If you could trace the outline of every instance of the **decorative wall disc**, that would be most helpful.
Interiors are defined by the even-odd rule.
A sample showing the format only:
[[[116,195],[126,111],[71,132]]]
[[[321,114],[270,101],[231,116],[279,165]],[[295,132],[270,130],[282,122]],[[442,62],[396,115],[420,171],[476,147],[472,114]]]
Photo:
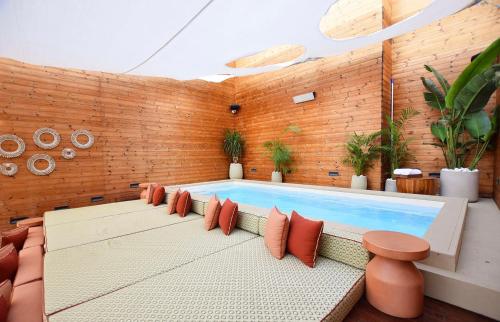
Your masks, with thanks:
[[[76,156],[76,152],[73,149],[69,148],[64,148],[61,154],[64,159],[72,159]]]
[[[3,175],[8,176],[14,176],[18,171],[18,167],[16,164],[12,163],[4,163],[0,164],[0,171]]]
[[[87,149],[91,147],[93,145],[94,141],[94,137],[90,131],[83,129],[79,130],[76,130],[72,133],[71,138],[71,140],[74,146],[81,149]],[[78,136],[86,136],[88,141],[87,142],[83,144],[78,141]]]
[[[3,134],[5,135],[0,135],[0,156],[7,158],[14,158],[20,156],[25,150],[25,144],[23,140],[19,137],[15,135],[9,134]],[[18,147],[15,151],[5,151],[1,146],[4,141],[12,141],[16,143],[17,143]]]
[[[36,175],[43,176],[43,175],[47,175],[54,171],[56,164],[55,165],[55,160],[50,156],[46,154],[35,154],[28,159],[27,164],[29,171]],[[44,169],[40,169],[36,168],[35,163],[39,160],[44,160],[48,162],[48,166]]]
[[[44,149],[52,149],[58,146],[60,142],[60,137],[59,133],[55,130],[50,128],[40,128],[35,131],[33,135],[33,139],[36,145],[41,148]],[[44,134],[50,134],[53,138],[52,142],[48,143],[43,142],[40,136]]]

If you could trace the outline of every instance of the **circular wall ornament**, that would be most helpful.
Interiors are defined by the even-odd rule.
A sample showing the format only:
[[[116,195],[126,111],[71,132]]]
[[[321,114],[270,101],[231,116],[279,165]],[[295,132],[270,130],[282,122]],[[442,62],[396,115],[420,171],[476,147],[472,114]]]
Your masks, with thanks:
[[[12,163],[2,163],[0,166],[0,171],[3,175],[8,176],[14,176],[18,171],[18,167],[16,164]]]
[[[58,146],[60,142],[60,137],[59,133],[55,130],[51,128],[40,128],[35,131],[33,135],[33,139],[36,145],[41,148],[44,149],[52,149]],[[53,138],[52,142],[48,143],[43,142],[40,136],[44,134],[50,134]]]
[[[27,164],[29,171],[36,175],[43,176],[43,175],[47,175],[54,171],[56,164],[55,165],[55,160],[50,156],[46,154],[35,154],[28,159]],[[48,162],[48,166],[44,169],[40,169],[36,168],[35,163],[39,160],[44,160]]]
[[[73,149],[69,148],[64,148],[61,154],[64,159],[73,159],[76,155],[76,153]]]
[[[90,131],[83,129],[79,130],[75,130],[72,134],[71,136],[71,140],[74,146],[81,149],[86,149],[90,148],[93,144],[94,142],[94,137]],[[86,136],[88,141],[85,143],[81,143],[77,140],[79,136]]]
[[[14,158],[20,156],[25,150],[25,144],[23,140],[19,137],[15,135],[9,134],[3,134],[5,135],[0,135],[0,156],[7,158]],[[1,146],[4,141],[11,141],[16,142],[18,146],[16,150],[14,151],[8,151],[4,150]]]

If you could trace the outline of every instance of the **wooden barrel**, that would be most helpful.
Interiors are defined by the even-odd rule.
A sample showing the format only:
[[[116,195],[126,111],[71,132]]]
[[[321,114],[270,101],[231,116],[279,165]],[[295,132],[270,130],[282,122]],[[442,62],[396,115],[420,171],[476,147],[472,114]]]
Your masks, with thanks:
[[[431,195],[435,195],[437,192],[437,178],[401,178],[397,177],[396,182],[398,192],[405,193],[420,194]]]

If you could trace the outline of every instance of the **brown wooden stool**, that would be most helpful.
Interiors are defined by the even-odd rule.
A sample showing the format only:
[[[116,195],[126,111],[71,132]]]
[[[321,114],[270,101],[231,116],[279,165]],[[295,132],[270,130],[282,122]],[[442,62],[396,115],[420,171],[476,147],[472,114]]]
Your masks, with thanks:
[[[363,246],[376,256],[368,264],[366,268],[366,294],[368,302],[379,310],[387,314],[403,318],[413,318],[421,315],[423,311],[424,289],[424,281],[421,273],[412,262],[427,258],[431,250],[428,242],[418,237],[402,233],[389,231],[371,231],[364,234],[363,239]]]

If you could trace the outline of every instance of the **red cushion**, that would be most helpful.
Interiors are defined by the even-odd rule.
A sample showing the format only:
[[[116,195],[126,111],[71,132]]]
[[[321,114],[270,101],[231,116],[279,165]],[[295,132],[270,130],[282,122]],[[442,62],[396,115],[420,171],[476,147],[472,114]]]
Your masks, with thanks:
[[[146,192],[147,197],[146,201],[149,205],[150,204],[153,202],[153,195],[155,188],[159,186],[157,183],[152,183],[150,184],[149,184],[147,189]]]
[[[211,230],[217,227],[221,208],[221,206],[217,196],[216,197],[215,195],[210,198],[204,219],[204,225],[206,230]]]
[[[1,233],[2,241],[1,245],[2,247],[10,243],[13,243],[18,252],[22,249],[24,242],[27,237],[28,233],[28,227],[18,227],[20,228],[15,228]]]
[[[167,207],[167,214],[171,215],[171,214],[175,213],[176,209],[177,202],[180,194],[180,189],[177,189],[177,190],[168,194]]]
[[[219,225],[224,234],[229,235],[233,231],[236,224],[238,212],[238,204],[232,202],[228,197],[222,206],[219,216]]]
[[[16,274],[18,266],[18,254],[13,244],[10,244],[0,248],[0,281],[7,279],[13,280]]]
[[[43,282],[40,280],[14,287],[7,322],[43,322]]]
[[[188,191],[183,191],[180,195],[177,201],[176,208],[176,212],[180,215],[178,216],[184,217],[190,212],[192,204],[192,202],[190,194]]]
[[[42,247],[38,246],[21,250],[19,253],[19,264],[16,276],[13,284],[14,287],[34,281],[42,279],[43,275],[43,251]]]
[[[324,225],[323,221],[315,221],[307,219],[299,215],[297,212],[293,211],[291,216],[290,223],[287,246],[287,251],[301,260],[305,264],[310,267],[314,267],[316,260],[319,241]]]
[[[4,322],[7,321],[9,306],[6,299],[5,298],[0,296],[0,322]]]
[[[0,322],[4,322],[6,321],[11,299],[12,285],[10,281],[11,280],[6,280],[1,283],[0,284]]]
[[[44,236],[44,232],[43,227],[39,226],[35,227],[30,227],[28,230],[28,237],[32,235],[39,235]]]
[[[163,186],[159,186],[155,188],[153,195],[153,206],[157,206],[163,203],[164,204],[166,192],[165,194],[165,189]]]
[[[24,244],[23,249],[30,248],[30,247],[43,246],[45,242],[45,238],[43,234],[36,233],[32,233],[30,232]]]

